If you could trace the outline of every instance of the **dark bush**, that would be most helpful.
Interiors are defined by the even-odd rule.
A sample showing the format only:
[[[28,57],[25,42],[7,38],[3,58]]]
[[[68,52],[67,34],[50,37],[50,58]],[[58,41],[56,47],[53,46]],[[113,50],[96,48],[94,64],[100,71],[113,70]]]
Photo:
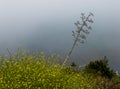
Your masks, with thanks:
[[[108,60],[104,59],[99,60],[92,61],[87,65],[85,66],[84,71],[85,72],[90,73],[104,77],[108,78],[112,78],[115,74],[115,72],[111,69],[110,68],[108,65]]]

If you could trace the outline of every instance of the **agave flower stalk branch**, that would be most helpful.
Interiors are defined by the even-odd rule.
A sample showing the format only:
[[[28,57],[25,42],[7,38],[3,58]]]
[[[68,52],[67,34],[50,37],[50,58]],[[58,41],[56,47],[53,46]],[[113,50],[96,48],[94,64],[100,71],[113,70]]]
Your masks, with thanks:
[[[82,24],[79,23],[79,21],[77,21],[77,23],[74,24],[76,25],[78,30],[76,31],[77,33],[76,37],[75,34],[74,34],[75,39],[71,48],[69,51],[62,65],[63,67],[67,62],[69,60],[74,48],[74,49],[77,43],[79,40],[81,34],[80,33],[81,33],[81,31],[83,31],[84,29],[83,29],[85,26],[88,27],[87,22],[89,22],[89,17],[94,14],[91,13],[86,18],[83,13],[81,15],[83,16],[81,18],[82,18]],[[81,26],[79,27],[79,25]],[[75,33],[73,32],[73,33]],[[88,28],[89,29],[89,28]]]

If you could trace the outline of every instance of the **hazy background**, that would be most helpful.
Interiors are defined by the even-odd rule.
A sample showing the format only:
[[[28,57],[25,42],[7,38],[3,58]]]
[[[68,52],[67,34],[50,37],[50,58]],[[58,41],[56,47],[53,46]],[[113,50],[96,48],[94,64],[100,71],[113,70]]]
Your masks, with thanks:
[[[75,60],[78,64],[85,64],[91,61],[89,60],[102,58],[103,56],[107,56],[110,63],[111,67],[117,69],[115,70],[120,70],[120,16],[120,1],[118,0],[0,0],[0,53],[6,52],[7,47],[11,50],[17,50],[17,48],[20,48],[32,50],[36,50],[40,51],[44,50],[51,53],[54,52],[58,52],[63,54],[67,53],[73,42],[73,39],[71,35],[71,31],[76,29],[73,23],[80,19],[80,14],[83,12],[87,14],[90,12],[94,13],[94,24],[92,24],[93,29],[90,34],[87,38],[86,43],[82,45],[80,44],[73,53],[74,57],[72,57],[71,61]]]

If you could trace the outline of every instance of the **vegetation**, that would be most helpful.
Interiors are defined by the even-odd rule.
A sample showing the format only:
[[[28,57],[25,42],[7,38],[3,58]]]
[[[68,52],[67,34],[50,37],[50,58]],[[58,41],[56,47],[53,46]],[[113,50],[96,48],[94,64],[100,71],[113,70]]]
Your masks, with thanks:
[[[76,66],[75,63],[72,63],[72,67],[70,66],[66,66],[62,67],[57,61],[54,60],[59,60],[60,57],[58,56],[56,57],[52,55],[48,57],[49,56],[46,56],[42,53],[35,55],[26,55],[18,56],[18,55],[10,57],[11,58],[7,59],[4,57],[0,57],[0,89],[120,89],[120,77],[116,76],[111,79],[97,75],[95,77],[94,74],[89,73],[85,73],[82,71],[77,71],[79,70],[74,71],[74,70],[75,69],[71,68]]]
[[[111,69],[110,68],[108,65],[108,60],[104,59],[99,60],[91,61],[87,66],[86,64],[84,71],[88,73],[92,73],[103,77],[110,78],[111,78],[115,76],[115,72]]]
[[[28,56],[24,56],[17,60],[15,58],[11,58],[8,60],[7,60],[3,57],[0,58],[1,59],[0,72],[0,89],[77,89],[75,88],[80,89],[85,88],[89,89],[93,89],[95,86],[95,79],[92,78],[92,76],[84,75],[83,77],[82,73],[76,73],[71,70],[71,68],[69,68],[65,67],[61,69],[61,65],[58,65],[60,64],[50,62],[50,58],[53,58],[51,57],[47,57],[43,55],[35,56],[30,55]]]

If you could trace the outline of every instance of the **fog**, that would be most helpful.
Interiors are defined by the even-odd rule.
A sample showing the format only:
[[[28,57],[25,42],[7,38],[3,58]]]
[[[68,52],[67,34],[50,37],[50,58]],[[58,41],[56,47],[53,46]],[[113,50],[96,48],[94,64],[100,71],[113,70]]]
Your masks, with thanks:
[[[117,69],[115,70],[120,70],[120,64],[119,66],[120,60],[119,61],[120,55],[120,7],[119,5],[120,1],[116,0],[100,0],[102,1],[94,0],[8,0],[0,0],[0,53],[6,52],[7,47],[11,50],[15,50],[18,48],[20,48],[32,50],[39,50],[39,51],[43,50],[51,52],[57,52],[65,54],[67,53],[73,42],[72,34],[71,32],[77,28],[74,26],[74,22],[75,22],[80,19],[80,15],[82,12],[86,14],[90,13],[91,11],[94,15],[93,20],[94,20],[94,24],[92,24],[92,28],[93,28],[90,34],[91,35],[88,35],[87,39],[83,45],[81,44],[77,47],[75,49],[72,56],[74,56],[71,60],[71,61],[75,60],[77,63],[81,64],[85,64],[91,61],[89,60],[102,58],[103,56],[107,56],[110,63],[111,67]]]

